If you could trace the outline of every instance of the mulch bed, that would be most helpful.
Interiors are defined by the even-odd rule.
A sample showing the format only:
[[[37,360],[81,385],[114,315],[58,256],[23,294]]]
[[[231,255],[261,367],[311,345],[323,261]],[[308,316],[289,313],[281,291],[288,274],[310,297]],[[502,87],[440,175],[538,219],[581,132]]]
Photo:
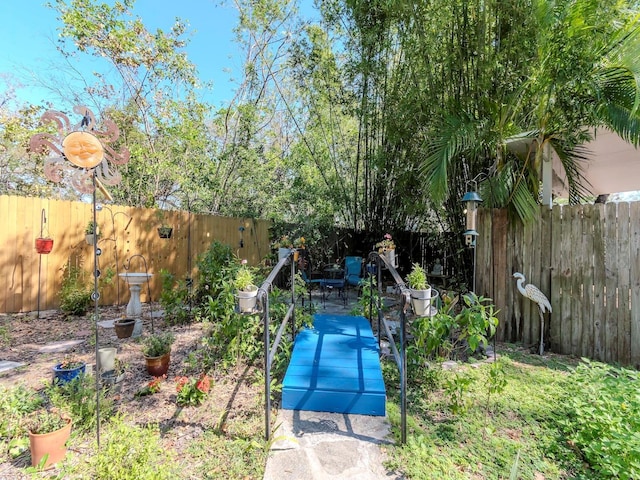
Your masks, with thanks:
[[[233,420],[234,416],[242,416],[259,408],[263,387],[252,382],[253,367],[240,366],[224,375],[210,372],[213,379],[211,392],[203,406],[179,408],[176,403],[175,377],[196,373],[188,370],[187,356],[199,348],[208,328],[206,323],[177,326],[166,326],[161,318],[154,318],[154,328],[156,332],[169,330],[175,334],[176,340],[172,348],[170,369],[159,393],[137,398],[136,393],[154,379],[147,373],[140,340],[135,338],[118,339],[113,328],[97,327],[99,347],[117,347],[117,357],[128,366],[121,392],[113,397],[118,411],[130,416],[137,424],[159,424],[163,432],[163,444],[179,453],[187,449],[189,442],[201,435],[205,428],[214,428],[224,432],[225,424]],[[82,317],[66,317],[59,311],[40,312],[38,319],[36,312],[13,314],[0,314],[0,359],[25,363],[25,366],[0,373],[0,385],[7,386],[22,384],[40,390],[52,381],[52,366],[61,362],[65,355],[72,355],[87,363],[88,369],[92,370],[95,364],[95,328],[91,313]],[[23,478],[24,474],[20,468],[29,465],[28,452],[25,458],[20,457],[9,465],[0,463],[0,478]],[[80,343],[63,352],[41,352],[39,348],[51,343],[78,339]],[[124,312],[124,307],[99,307],[100,321],[121,318]],[[149,305],[144,305],[143,336],[151,334]],[[153,312],[160,312],[159,305],[153,305]]]

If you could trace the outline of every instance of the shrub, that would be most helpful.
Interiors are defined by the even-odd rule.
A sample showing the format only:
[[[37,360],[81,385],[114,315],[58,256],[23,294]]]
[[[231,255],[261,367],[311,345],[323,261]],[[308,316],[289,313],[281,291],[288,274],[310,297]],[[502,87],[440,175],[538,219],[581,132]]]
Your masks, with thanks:
[[[73,421],[74,429],[85,431],[91,430],[95,427],[97,419],[96,397],[100,403],[100,414],[101,418],[107,418],[113,414],[113,405],[112,400],[106,397],[105,391],[101,389],[96,393],[95,377],[91,375],[82,375],[64,384],[59,384],[51,385],[46,389],[46,393],[52,405],[59,409],[70,413]]]
[[[578,447],[592,468],[599,474],[599,478],[616,479],[640,479],[640,402],[638,391],[639,372],[582,359],[583,363],[579,365],[569,377],[567,401],[571,415],[561,422],[571,441]]]
[[[84,277],[84,273],[78,266],[71,266],[67,264],[64,269],[60,293],[60,309],[65,313],[69,315],[82,315],[86,314],[91,304],[91,289],[88,285]]]
[[[170,325],[181,324],[187,323],[191,320],[189,311],[185,306],[194,300],[189,297],[189,289],[186,281],[178,281],[175,276],[163,268],[160,272],[162,285],[162,288],[159,301],[165,313],[165,322]]]
[[[90,464],[94,478],[120,480],[160,480],[177,478],[177,472],[172,470],[171,461],[171,456],[161,444],[158,429],[153,427],[140,427],[128,425],[123,419],[116,417],[105,430],[101,447],[96,453],[90,457]]]
[[[170,332],[164,332],[146,337],[143,341],[142,353],[146,357],[158,357],[170,353],[171,347],[175,340],[175,336]]]
[[[200,306],[206,304],[208,296],[215,299],[224,290],[226,282],[231,278],[237,267],[231,247],[218,241],[213,241],[206,253],[199,256],[197,264],[197,286],[195,291],[194,300],[196,304]]]

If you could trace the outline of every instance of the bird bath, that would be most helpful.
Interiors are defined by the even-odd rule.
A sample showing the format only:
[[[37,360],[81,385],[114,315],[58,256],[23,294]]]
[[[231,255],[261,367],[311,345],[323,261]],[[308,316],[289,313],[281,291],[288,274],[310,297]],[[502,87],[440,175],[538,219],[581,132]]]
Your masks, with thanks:
[[[141,272],[129,272],[125,273],[120,273],[119,276],[123,278],[128,283],[131,295],[126,308],[126,313],[128,317],[135,318],[135,327],[131,337],[139,337],[142,333],[142,307],[140,299],[140,293],[141,285],[148,281],[152,276],[152,274]]]

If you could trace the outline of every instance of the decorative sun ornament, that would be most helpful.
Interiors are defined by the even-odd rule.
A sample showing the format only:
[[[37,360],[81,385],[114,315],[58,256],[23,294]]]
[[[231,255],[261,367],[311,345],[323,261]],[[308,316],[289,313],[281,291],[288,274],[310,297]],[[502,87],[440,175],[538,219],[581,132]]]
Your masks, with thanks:
[[[97,130],[94,113],[85,106],[74,106],[74,112],[83,116],[79,124],[72,126],[67,116],[59,111],[49,110],[41,116],[41,124],[52,123],[56,125],[58,134],[40,133],[33,135],[30,140],[30,150],[35,153],[48,154],[44,164],[44,175],[50,180],[56,183],[61,182],[65,174],[70,177],[71,185],[80,193],[93,193],[96,186],[120,184],[121,176],[116,166],[127,164],[130,158],[130,153],[124,146],[119,153],[107,145],[114,142],[119,138],[119,131],[115,123],[107,119],[103,121],[105,130]],[[92,181],[95,175],[96,182]],[[107,196],[106,191],[101,188]]]

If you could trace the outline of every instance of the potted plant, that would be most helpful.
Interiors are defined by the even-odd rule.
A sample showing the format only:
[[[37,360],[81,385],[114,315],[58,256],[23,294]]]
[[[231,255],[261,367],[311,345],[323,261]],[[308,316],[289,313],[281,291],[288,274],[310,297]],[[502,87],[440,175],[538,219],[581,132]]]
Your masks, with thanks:
[[[385,255],[388,264],[395,267],[397,266],[396,263],[395,251],[396,247],[391,235],[388,233],[386,233],[381,241],[376,244],[374,248],[377,248],[379,253]]]
[[[236,274],[234,281],[234,286],[236,290],[236,295],[238,299],[238,308],[240,313],[253,313],[256,308],[258,287],[254,283],[254,277],[253,273],[247,265],[247,260],[243,259],[241,265]]]
[[[158,233],[159,237],[163,239],[167,239],[171,238],[173,228],[165,223],[165,211],[159,208],[156,212],[158,218],[161,224],[161,226],[157,228]]]
[[[99,235],[99,227],[92,220],[89,221],[85,230],[85,239],[87,244],[92,245],[96,242]]]
[[[430,309],[431,295],[431,286],[428,284],[426,272],[418,263],[414,263],[410,272],[406,278],[410,289],[412,306],[415,314],[419,316],[424,316],[428,315]]]
[[[27,428],[29,433],[29,437],[31,456],[31,462],[32,466],[40,466],[45,469],[63,459],[66,454],[66,442],[69,438],[71,429],[71,419],[67,417],[55,410],[43,410],[34,411],[29,417],[27,421]]]
[[[284,235],[276,242],[275,242],[274,246],[278,251],[278,260],[288,257],[293,246],[293,245],[288,235]]]
[[[135,326],[135,319],[126,317],[124,318],[119,318],[114,321],[114,326],[115,332],[118,338],[122,339],[131,337]]]
[[[299,250],[302,250],[306,248],[305,243],[305,237],[301,236],[294,241],[294,248],[296,249],[294,252],[294,261],[298,262],[299,254]]]
[[[123,362],[119,359],[115,358],[113,368],[114,369],[106,371],[101,374],[102,383],[103,387],[111,390],[115,393],[118,393],[121,389],[122,383],[124,379],[126,370],[128,365]]]
[[[54,377],[54,384],[62,384],[67,383],[85,373],[86,363],[72,356],[65,356],[63,361],[57,364],[53,367]]]
[[[48,254],[52,251],[53,245],[53,239],[49,237],[39,237],[35,239],[35,248],[38,254]]]
[[[165,375],[169,367],[170,359],[171,346],[175,340],[174,335],[170,332],[165,332],[147,337],[143,340],[143,345],[142,352],[145,358],[147,370],[150,375],[158,377]]]

